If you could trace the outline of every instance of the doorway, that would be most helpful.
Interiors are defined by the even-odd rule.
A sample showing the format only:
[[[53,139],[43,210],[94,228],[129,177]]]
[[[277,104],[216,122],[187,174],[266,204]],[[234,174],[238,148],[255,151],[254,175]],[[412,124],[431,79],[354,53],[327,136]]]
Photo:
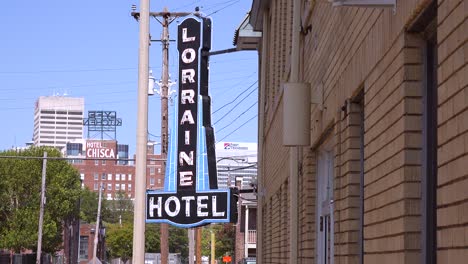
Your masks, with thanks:
[[[316,247],[317,253],[317,264],[334,264],[334,219],[333,214],[334,210],[333,205],[334,177],[333,173],[334,169],[333,154],[331,147],[324,146],[318,153],[317,168],[317,197],[316,210],[317,208],[316,221],[317,225],[316,230],[318,230],[317,235],[317,243]]]

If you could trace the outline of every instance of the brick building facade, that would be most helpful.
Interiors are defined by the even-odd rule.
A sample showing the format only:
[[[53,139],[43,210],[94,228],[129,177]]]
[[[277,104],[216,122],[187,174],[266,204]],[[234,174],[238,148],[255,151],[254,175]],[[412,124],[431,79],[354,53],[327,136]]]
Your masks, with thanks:
[[[135,177],[135,167],[133,162],[128,160],[128,146],[118,144],[117,140],[87,140],[82,143],[67,143],[67,156],[70,158],[76,157],[77,159],[71,161],[73,166],[80,172],[83,185],[94,191],[98,192],[101,182],[104,187],[104,199],[114,199],[117,192],[124,192],[128,197],[133,199],[135,195]],[[148,144],[148,158],[147,165],[146,182],[147,189],[158,189],[163,188],[164,180],[164,174],[162,171],[162,164],[161,155],[154,153],[154,144]],[[123,157],[123,160],[115,160]]]
[[[463,165],[467,161],[468,109],[467,24],[468,0],[397,0],[394,7],[362,7],[359,3],[381,4],[388,1],[253,0],[250,22],[254,29],[263,33],[259,46],[259,178],[257,262],[265,263],[464,263],[468,257],[468,216],[467,167]],[[284,125],[283,115],[291,105],[286,104],[284,83],[300,83],[308,85],[311,98],[308,137],[311,142],[303,146],[287,147],[282,144]]]

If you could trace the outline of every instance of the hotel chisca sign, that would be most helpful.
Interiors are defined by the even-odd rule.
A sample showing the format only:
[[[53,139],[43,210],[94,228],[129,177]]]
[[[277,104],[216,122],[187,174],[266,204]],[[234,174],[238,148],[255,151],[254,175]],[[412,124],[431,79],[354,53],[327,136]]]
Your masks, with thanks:
[[[218,189],[214,137],[214,132],[211,126],[211,113],[210,98],[208,94],[208,56],[204,56],[211,48],[211,19],[189,16],[178,27],[179,75],[179,87],[174,122],[171,128],[168,156],[165,177],[164,190],[159,191],[147,191],[146,198],[146,223],[168,223],[180,227],[188,228],[213,223],[236,222],[236,200],[232,189]]]

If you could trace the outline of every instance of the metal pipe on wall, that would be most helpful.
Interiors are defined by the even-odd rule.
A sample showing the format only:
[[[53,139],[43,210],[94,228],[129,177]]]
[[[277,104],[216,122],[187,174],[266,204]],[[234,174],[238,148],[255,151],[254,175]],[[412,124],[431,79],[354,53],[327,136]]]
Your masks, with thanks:
[[[289,263],[298,263],[298,198],[299,188],[298,184],[299,170],[299,161],[302,156],[302,146],[290,147],[290,176],[289,180],[290,196],[290,238]],[[301,27],[300,23],[301,15],[301,0],[294,0],[293,5],[292,43],[291,48],[291,69],[289,82],[294,83],[299,82],[300,56],[299,57],[300,43],[300,37]]]

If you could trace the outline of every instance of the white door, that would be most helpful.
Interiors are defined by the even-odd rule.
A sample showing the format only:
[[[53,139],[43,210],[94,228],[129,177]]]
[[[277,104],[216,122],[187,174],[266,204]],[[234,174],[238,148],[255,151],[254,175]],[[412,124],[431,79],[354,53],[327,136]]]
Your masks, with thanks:
[[[316,228],[317,242],[316,246],[317,262],[319,264],[334,264],[334,232],[333,201],[333,151],[325,149],[321,151],[320,150],[317,162],[317,196],[316,211],[317,209]]]

